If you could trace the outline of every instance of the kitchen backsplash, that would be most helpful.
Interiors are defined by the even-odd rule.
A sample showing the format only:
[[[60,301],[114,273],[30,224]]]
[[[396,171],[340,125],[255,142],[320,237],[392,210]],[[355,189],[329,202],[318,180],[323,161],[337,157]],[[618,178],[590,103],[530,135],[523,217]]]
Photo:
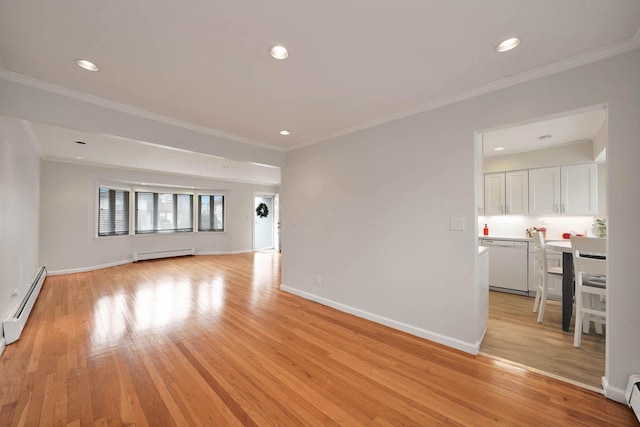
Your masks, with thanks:
[[[572,217],[551,217],[517,216],[502,215],[500,216],[478,216],[478,225],[479,235],[483,234],[484,223],[488,225],[490,237],[526,237],[526,229],[530,227],[545,227],[547,230],[546,239],[562,239],[562,233],[574,232],[580,234],[593,235],[595,219],[595,217],[582,216]]]

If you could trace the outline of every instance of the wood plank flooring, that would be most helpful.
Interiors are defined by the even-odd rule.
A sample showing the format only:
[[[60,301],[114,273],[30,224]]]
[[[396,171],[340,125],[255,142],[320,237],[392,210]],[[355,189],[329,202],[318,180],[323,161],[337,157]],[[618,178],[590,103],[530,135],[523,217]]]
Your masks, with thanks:
[[[556,301],[547,301],[543,323],[537,323],[537,314],[532,312],[533,298],[498,292],[489,292],[489,318],[487,332],[481,346],[480,352],[512,361],[601,390],[601,378],[604,374],[605,362],[605,336],[596,334],[592,325],[590,334],[583,334],[580,348],[573,347],[573,318],[570,332],[561,331],[561,303]]]
[[[203,256],[142,262],[86,273],[48,277],[21,340],[7,347],[0,360],[0,426],[120,426],[274,426],[335,425],[428,426],[445,424],[470,426],[501,425],[616,426],[637,425],[631,410],[600,395],[490,358],[466,354],[354,317],[280,291],[280,257],[275,252],[226,256]]]

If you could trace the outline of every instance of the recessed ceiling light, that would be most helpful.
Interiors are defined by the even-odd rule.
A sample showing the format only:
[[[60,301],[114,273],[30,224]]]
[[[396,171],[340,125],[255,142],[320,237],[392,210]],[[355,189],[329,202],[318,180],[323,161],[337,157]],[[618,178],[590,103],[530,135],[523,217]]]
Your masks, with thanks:
[[[272,47],[270,51],[270,55],[275,59],[282,60],[287,58],[288,56],[288,51],[285,47],[280,45],[277,45]]]
[[[290,133],[290,132],[286,130],[282,130],[281,132],[280,130],[280,135],[286,136],[291,134]]]
[[[98,66],[92,62],[85,59],[76,59],[76,64],[82,68],[89,71],[93,71],[94,72],[99,70]]]
[[[231,167],[227,165],[223,165],[222,168],[224,169],[228,169]]]
[[[541,141],[552,137],[552,135],[548,134],[540,136],[539,135],[538,139],[541,140]]]
[[[76,156],[75,159],[82,160],[83,158],[84,157],[78,156]]]
[[[496,52],[505,52],[513,49],[519,45],[520,43],[520,39],[516,37],[515,37],[504,40],[495,47]]]
[[[494,148],[494,151],[501,151],[505,149],[505,147],[498,147]]]
[[[86,145],[86,143],[82,141],[76,141],[77,144]]]

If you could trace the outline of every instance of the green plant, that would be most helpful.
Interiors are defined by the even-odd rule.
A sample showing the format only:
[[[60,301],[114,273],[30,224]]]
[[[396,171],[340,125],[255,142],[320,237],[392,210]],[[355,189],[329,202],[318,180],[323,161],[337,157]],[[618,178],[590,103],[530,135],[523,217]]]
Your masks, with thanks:
[[[596,219],[596,231],[598,235],[598,237],[602,238],[606,238],[607,232],[606,219]]]

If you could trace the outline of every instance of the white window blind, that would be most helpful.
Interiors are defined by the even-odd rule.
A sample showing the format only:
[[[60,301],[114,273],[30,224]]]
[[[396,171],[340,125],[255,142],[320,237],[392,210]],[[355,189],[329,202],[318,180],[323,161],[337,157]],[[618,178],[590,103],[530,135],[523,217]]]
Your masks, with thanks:
[[[129,191],[106,188],[99,187],[98,236],[129,235]]]
[[[198,195],[198,202],[198,231],[224,231],[224,195]]]
[[[192,219],[193,217],[193,196],[188,194],[156,193],[152,192],[135,192],[136,208],[136,234],[164,232],[188,232],[193,231]]]

